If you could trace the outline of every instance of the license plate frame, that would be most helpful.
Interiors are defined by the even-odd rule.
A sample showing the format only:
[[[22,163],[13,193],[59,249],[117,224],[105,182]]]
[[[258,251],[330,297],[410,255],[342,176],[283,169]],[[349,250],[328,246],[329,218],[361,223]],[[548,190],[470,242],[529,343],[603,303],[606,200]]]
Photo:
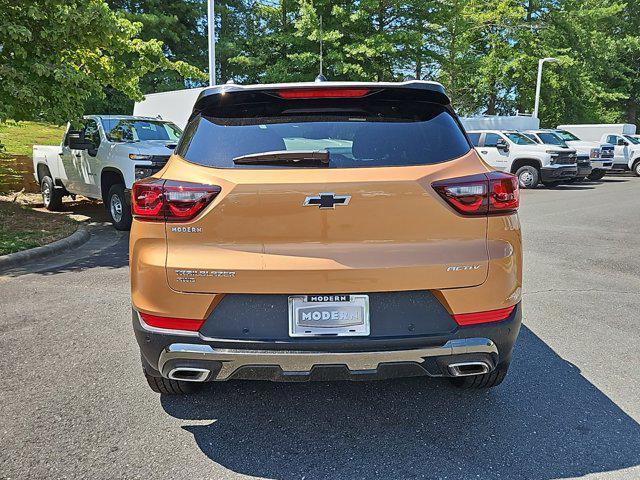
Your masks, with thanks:
[[[288,297],[288,320],[290,337],[305,337],[366,336],[370,335],[369,300],[369,296],[360,294],[349,295],[342,294],[338,295],[294,295]]]

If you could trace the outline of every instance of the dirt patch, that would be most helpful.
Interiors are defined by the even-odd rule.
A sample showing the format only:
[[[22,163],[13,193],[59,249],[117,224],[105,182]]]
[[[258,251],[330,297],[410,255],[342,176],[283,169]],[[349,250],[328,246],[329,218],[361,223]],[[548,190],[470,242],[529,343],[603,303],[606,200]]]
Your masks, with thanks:
[[[24,155],[13,155],[4,153],[0,153],[0,194],[15,191],[23,191],[31,193],[39,192],[40,189],[32,173],[32,160],[30,156]]]
[[[63,214],[46,213],[15,202],[4,201],[0,199],[0,255],[3,255],[47,244],[66,237],[70,235],[77,229],[78,223],[67,216]]]

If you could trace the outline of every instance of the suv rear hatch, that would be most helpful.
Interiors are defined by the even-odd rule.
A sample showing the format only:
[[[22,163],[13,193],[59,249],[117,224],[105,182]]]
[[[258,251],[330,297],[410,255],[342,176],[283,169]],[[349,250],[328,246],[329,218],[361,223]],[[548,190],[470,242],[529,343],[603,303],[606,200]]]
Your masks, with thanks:
[[[486,216],[464,217],[454,210],[432,187],[434,181],[488,172],[488,168],[476,158],[444,94],[427,82],[410,82],[396,86],[321,86],[223,87],[207,91],[200,98],[175,154],[161,176],[179,190],[184,182],[221,187],[204,210],[188,222],[167,221],[167,280],[173,289],[185,292],[242,293],[332,293],[440,289],[483,284],[487,274]]]

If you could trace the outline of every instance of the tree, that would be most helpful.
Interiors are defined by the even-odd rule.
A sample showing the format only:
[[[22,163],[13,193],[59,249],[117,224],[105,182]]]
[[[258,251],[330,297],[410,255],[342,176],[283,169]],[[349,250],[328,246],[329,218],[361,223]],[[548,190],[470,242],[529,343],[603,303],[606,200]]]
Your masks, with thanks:
[[[82,115],[86,100],[93,95],[102,96],[106,87],[134,99],[141,99],[140,80],[148,71],[174,71],[187,78],[201,79],[205,76],[200,70],[181,60],[170,60],[164,54],[162,42],[155,40],[141,40],[139,35],[142,25],[113,12],[103,0],[27,0],[19,2],[0,0],[0,11],[3,15],[0,31],[0,119],[39,119],[60,122]]]

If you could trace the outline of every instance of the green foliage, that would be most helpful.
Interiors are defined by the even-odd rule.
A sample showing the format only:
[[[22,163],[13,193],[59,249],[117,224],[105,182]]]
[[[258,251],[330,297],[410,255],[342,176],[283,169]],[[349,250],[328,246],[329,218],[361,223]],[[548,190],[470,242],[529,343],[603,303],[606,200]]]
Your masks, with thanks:
[[[637,121],[640,92],[640,7],[638,3],[619,0],[432,0],[410,1],[382,0],[285,0],[278,2],[234,1],[235,8],[227,7],[231,2],[218,0],[224,13],[219,41],[224,47],[218,51],[223,77],[245,82],[270,82],[312,80],[319,70],[320,16],[323,22],[325,76],[334,80],[400,80],[408,75],[443,82],[458,112],[466,114],[503,114],[533,110],[538,59],[547,56],[559,58],[559,64],[545,64],[540,115],[544,125],[556,125],[563,122],[598,122]]]
[[[111,88],[133,99],[143,98],[139,85],[141,76],[158,69],[178,72],[181,76],[198,79],[204,77],[200,70],[181,60],[171,60],[165,55],[162,42],[154,39],[144,41],[138,36],[143,24],[128,20],[124,15],[113,12],[103,0],[25,0],[18,2],[11,0],[0,0],[0,9],[3,19],[0,28],[0,119],[40,119],[52,121],[64,121],[81,115],[88,97],[103,96],[105,88]]]
[[[324,74],[331,80],[397,81],[409,76],[442,82],[461,114],[503,114],[533,110],[538,59],[552,55],[561,61],[544,66],[540,115],[544,125],[572,122],[638,122],[640,99],[640,1],[621,0],[216,0],[217,44],[216,76],[220,83],[232,79],[241,83],[311,81],[319,72],[319,38],[324,42]],[[0,76],[9,80],[0,87],[0,116],[65,119],[70,113],[80,111],[82,102],[93,113],[131,113],[133,100],[141,94],[203,85],[206,79],[200,72],[208,67],[206,0],[106,0],[111,10],[100,0],[29,0],[18,5],[6,5],[13,0],[0,0],[5,21],[0,27]]]

